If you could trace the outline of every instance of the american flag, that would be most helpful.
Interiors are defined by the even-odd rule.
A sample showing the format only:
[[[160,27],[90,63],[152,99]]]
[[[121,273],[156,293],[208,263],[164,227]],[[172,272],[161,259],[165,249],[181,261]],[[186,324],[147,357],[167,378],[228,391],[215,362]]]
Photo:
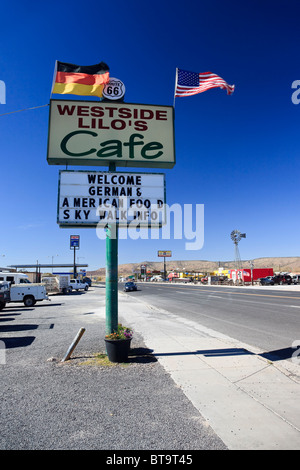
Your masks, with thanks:
[[[235,85],[229,85],[219,76],[211,72],[197,73],[183,70],[176,68],[176,74],[175,97],[189,96],[196,94],[201,93],[211,88],[219,87],[227,90],[227,94],[232,94],[234,91]]]

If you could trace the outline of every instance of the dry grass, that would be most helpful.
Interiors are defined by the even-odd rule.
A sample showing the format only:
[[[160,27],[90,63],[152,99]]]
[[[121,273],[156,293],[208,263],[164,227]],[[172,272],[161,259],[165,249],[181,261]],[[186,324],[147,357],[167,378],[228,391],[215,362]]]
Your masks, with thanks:
[[[84,361],[78,363],[78,365],[88,366],[109,367],[121,366],[122,367],[126,367],[129,365],[126,363],[116,363],[112,362],[109,360],[107,355],[103,353],[98,353]]]

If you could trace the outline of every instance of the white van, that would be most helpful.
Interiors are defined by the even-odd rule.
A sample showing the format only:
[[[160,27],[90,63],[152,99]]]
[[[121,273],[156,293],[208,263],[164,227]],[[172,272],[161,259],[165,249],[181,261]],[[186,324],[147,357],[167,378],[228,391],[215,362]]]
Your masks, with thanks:
[[[26,283],[30,283],[28,276],[26,274],[22,273],[0,271],[0,281],[10,282],[11,285],[15,284]]]

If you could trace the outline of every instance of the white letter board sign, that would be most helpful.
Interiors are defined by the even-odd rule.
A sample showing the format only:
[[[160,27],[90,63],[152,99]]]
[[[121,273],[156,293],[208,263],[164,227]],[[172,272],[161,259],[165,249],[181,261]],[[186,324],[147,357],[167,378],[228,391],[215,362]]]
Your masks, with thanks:
[[[166,223],[165,204],[165,175],[160,173],[153,173],[78,171],[61,170],[59,174],[58,205],[57,223],[62,227],[104,227],[108,224],[116,223],[121,227],[160,227]]]

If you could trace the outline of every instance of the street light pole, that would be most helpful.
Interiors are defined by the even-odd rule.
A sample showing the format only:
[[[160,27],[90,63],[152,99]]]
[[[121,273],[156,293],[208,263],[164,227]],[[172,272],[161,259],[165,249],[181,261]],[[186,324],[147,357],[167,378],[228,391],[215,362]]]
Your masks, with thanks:
[[[54,257],[58,257],[59,255],[58,254],[56,255],[47,256],[50,258],[51,257],[52,262],[51,260],[52,268],[51,267],[52,270],[52,275],[53,273],[53,267],[54,261]]]
[[[253,286],[253,269],[254,265],[253,260],[251,261],[249,261],[251,269],[251,283]]]

